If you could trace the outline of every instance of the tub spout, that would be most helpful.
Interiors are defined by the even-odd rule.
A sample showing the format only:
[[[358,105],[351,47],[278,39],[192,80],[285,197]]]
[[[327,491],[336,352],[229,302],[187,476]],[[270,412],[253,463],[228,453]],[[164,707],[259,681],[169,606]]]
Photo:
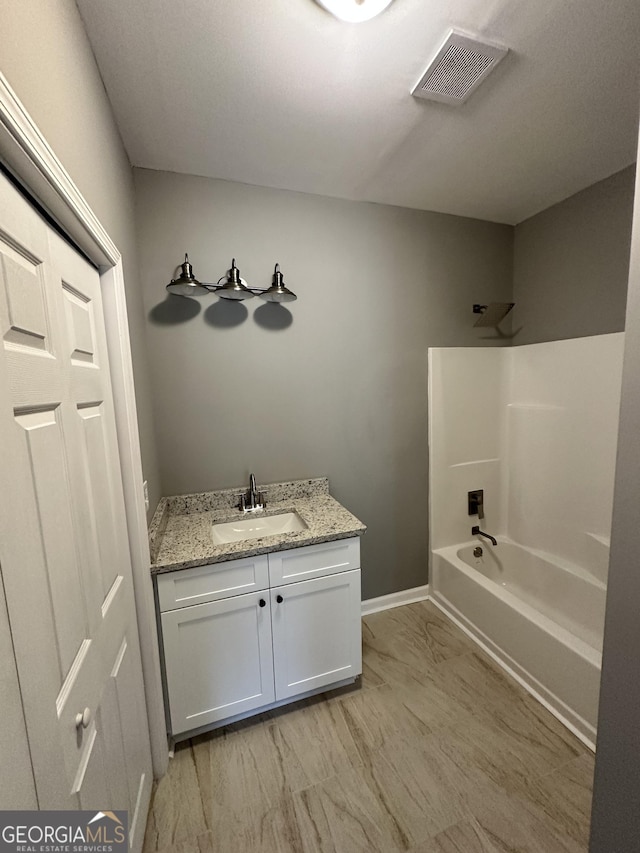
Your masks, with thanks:
[[[485,538],[489,540],[493,544],[491,545],[497,546],[498,542],[493,536],[485,532],[480,530],[479,526],[473,526],[471,531],[473,535],[477,535]]]

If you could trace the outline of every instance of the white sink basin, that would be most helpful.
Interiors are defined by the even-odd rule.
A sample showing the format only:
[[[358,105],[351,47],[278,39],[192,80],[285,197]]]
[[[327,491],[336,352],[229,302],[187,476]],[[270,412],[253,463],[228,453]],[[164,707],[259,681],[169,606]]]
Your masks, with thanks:
[[[252,516],[234,521],[217,523],[213,524],[211,534],[214,545],[233,543],[251,539],[305,530],[308,526],[296,512],[287,512],[281,514],[269,516]]]

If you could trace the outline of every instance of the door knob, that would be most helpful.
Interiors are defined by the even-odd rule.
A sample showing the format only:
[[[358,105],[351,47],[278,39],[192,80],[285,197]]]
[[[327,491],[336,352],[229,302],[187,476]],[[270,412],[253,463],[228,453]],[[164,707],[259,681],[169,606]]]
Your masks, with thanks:
[[[261,608],[266,606],[266,602],[264,599],[260,599],[259,601],[259,605]]]
[[[281,603],[283,602],[283,598],[282,595],[278,594],[276,597],[276,599],[277,603]]]
[[[86,729],[90,724],[92,715],[90,710],[87,706],[83,712],[76,714],[75,720],[75,724],[77,729],[83,728]]]

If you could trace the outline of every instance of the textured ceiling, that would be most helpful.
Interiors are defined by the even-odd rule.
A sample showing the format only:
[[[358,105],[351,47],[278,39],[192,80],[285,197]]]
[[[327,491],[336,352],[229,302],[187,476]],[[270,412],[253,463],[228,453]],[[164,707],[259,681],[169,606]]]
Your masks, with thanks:
[[[77,0],[132,164],[141,167],[187,173],[332,196],[420,208],[514,224],[634,162],[640,99],[640,1],[628,0],[395,0],[383,15],[364,24],[343,24],[309,0]],[[409,93],[451,26],[509,46],[511,53],[463,107],[416,101]]]

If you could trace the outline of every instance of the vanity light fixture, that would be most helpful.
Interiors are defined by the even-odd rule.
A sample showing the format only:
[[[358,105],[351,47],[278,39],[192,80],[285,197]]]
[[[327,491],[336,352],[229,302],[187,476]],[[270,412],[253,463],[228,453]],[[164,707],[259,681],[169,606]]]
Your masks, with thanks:
[[[473,313],[481,315],[474,324],[474,327],[497,327],[499,324],[514,307],[516,303],[492,303],[488,304],[473,304]]]
[[[317,3],[336,17],[341,20],[350,23],[357,23],[369,20],[381,13],[389,6],[392,0],[316,0]]]
[[[246,282],[240,276],[239,270],[236,265],[235,260],[233,258],[231,268],[227,271],[226,276],[221,277],[216,285],[211,288],[212,291],[217,293],[222,298],[234,300],[242,300],[253,297],[254,293],[248,288]],[[223,278],[225,281],[222,285]]]
[[[279,264],[276,263],[272,280],[272,285],[266,290],[259,295],[266,301],[280,303],[294,301],[298,297],[284,285],[283,276],[280,271]]]
[[[192,297],[202,296],[209,292],[207,287],[197,280],[193,274],[193,269],[188,258],[188,254],[185,254],[185,260],[181,265],[181,273],[178,279],[172,279],[170,283],[166,286],[168,291],[172,294],[183,296]]]
[[[241,278],[239,270],[233,258],[231,267],[224,276],[220,278],[216,284],[201,282],[195,278],[192,266],[188,258],[188,254],[185,254],[185,261],[180,265],[181,273],[177,279],[173,279],[166,287],[169,292],[176,295],[190,297],[198,297],[212,292],[225,299],[236,300],[244,300],[257,295],[267,302],[287,302],[296,300],[297,296],[284,285],[283,277],[278,264],[276,264],[270,288],[265,289],[249,287],[245,280]]]

